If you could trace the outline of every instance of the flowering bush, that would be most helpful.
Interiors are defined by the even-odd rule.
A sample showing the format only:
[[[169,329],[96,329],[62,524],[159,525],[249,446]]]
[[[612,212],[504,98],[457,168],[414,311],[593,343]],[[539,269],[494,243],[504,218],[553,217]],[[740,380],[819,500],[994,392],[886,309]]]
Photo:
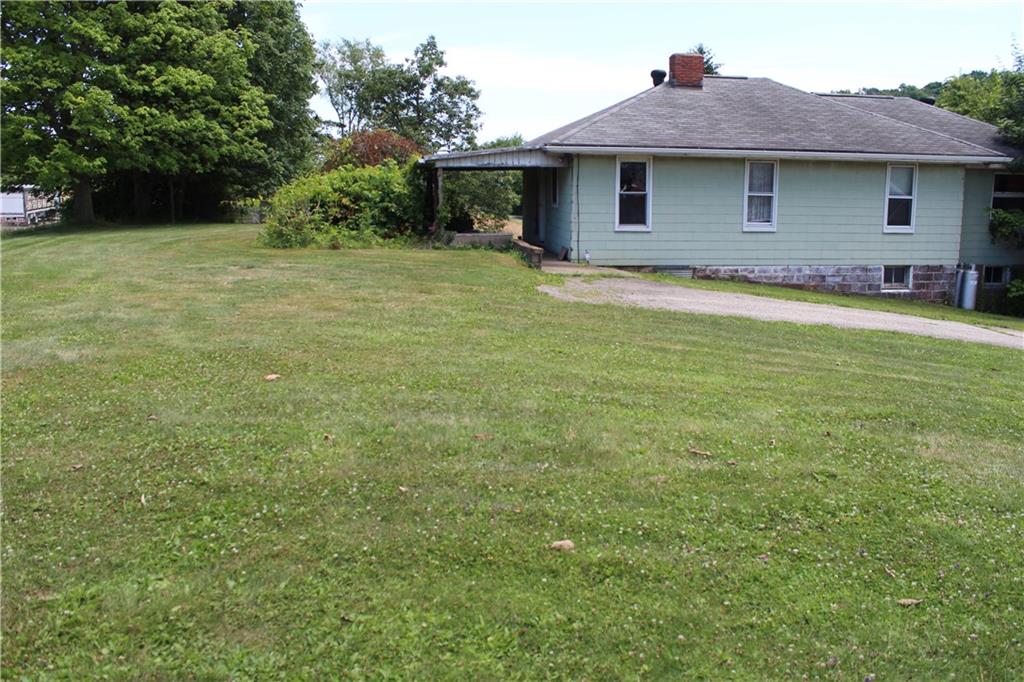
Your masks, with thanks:
[[[422,151],[415,142],[386,129],[364,131],[357,131],[346,137],[328,141],[324,153],[323,171],[328,172],[335,170],[345,165],[358,166],[372,166],[379,165],[390,159],[400,164],[405,164],[421,156]]]

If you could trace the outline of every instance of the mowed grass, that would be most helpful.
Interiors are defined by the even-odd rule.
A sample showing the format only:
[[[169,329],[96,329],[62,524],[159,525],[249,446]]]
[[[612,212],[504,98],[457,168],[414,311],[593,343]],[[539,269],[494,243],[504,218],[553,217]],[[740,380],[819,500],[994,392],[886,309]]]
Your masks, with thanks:
[[[1024,352],[902,335],[560,302],[535,290],[551,280],[503,254],[483,251],[276,251],[255,246],[255,229],[244,225],[51,231],[3,239],[3,487],[3,678],[178,678],[635,679],[640,678],[1021,679],[1024,665]],[[555,552],[547,544],[572,538],[576,552]]]

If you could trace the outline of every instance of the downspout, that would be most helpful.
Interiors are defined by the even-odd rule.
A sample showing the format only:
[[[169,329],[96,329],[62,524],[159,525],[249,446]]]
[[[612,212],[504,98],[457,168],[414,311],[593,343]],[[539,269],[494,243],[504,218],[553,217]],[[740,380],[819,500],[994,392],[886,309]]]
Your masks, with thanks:
[[[575,262],[580,263],[580,219],[579,196],[579,155],[573,155],[572,178],[573,185],[572,198],[571,229],[574,229],[576,236]],[[572,242],[572,232],[570,235],[570,247]]]

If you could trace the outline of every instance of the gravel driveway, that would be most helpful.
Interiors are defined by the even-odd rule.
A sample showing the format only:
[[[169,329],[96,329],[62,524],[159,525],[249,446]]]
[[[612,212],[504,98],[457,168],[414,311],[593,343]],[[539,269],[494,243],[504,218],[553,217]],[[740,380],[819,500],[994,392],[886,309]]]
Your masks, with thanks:
[[[606,278],[588,281],[571,279],[561,286],[542,285],[538,289],[561,300],[590,303],[611,303],[637,307],[695,313],[743,317],[771,321],[783,321],[807,324],[824,324],[837,327],[891,331],[945,339],[982,343],[1024,350],[1024,331],[986,327],[901,314],[803,302],[788,301],[750,295],[698,289],[640,279]]]

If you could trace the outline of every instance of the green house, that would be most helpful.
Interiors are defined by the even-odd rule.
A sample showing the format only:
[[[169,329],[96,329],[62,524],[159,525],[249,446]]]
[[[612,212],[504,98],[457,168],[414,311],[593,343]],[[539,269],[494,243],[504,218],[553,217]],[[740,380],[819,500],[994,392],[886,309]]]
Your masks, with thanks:
[[[654,85],[635,96],[513,148],[434,155],[424,161],[442,172],[513,167],[524,170],[523,238],[554,256],[593,264],[691,272],[696,277],[733,278],[838,291],[940,300],[950,298],[958,264],[975,264],[981,271],[982,292],[1004,288],[1014,268],[1024,267],[1024,252],[993,242],[988,231],[988,208],[1024,208],[1024,177],[1006,169],[1021,152],[1000,140],[997,127],[903,97],[811,94],[764,78],[705,76],[700,54],[672,54],[668,72],[652,71]]]

